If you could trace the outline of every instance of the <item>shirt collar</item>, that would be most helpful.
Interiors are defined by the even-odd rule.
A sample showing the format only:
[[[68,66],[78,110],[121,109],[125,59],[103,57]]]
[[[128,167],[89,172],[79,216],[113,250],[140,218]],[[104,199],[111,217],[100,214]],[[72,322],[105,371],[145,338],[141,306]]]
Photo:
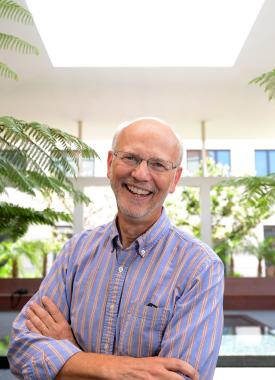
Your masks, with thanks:
[[[131,247],[135,247],[136,251],[140,256],[144,257],[157,242],[165,235],[169,228],[171,223],[164,208],[163,207],[161,215],[157,221],[143,234],[136,239],[131,245]],[[111,224],[110,239],[112,243],[113,250],[117,249],[119,242],[119,233],[117,228],[116,217]]]

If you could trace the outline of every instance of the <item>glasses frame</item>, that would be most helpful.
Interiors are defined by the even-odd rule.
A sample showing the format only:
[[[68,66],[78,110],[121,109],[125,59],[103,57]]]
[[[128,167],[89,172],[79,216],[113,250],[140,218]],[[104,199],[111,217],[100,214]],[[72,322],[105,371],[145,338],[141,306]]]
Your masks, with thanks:
[[[179,165],[172,162],[157,158],[152,157],[148,159],[143,158],[136,154],[130,152],[120,151],[113,151],[113,155],[117,158],[121,160],[124,164],[130,167],[137,168],[144,160],[147,164],[147,167],[154,172],[160,173],[164,173],[172,170],[178,168]],[[154,169],[151,165],[152,160],[161,162],[165,165],[163,166],[164,170],[160,170]],[[132,156],[135,158],[136,163],[127,163],[122,159],[125,158],[123,155],[127,155]]]

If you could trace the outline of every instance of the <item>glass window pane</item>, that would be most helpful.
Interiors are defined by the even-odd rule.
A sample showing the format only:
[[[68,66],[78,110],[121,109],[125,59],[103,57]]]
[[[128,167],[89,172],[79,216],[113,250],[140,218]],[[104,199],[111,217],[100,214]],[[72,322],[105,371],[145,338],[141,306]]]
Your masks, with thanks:
[[[208,157],[212,158],[216,163],[215,151],[213,150],[208,150],[207,153]]]
[[[187,153],[187,166],[189,173],[196,174],[199,170],[199,166],[201,158],[201,151],[199,150],[188,150]]]
[[[274,173],[275,173],[275,150],[271,150],[270,152],[269,150],[269,174]]]
[[[227,150],[219,150],[221,151],[217,151],[217,163],[219,163],[223,165],[227,165],[230,166],[230,152]]]
[[[85,159],[85,158],[81,160],[81,168],[80,175],[84,177],[85,176],[94,176],[94,159]]]
[[[256,172],[256,175],[261,176],[267,175],[267,152],[262,150],[257,150],[259,151],[255,151]]]

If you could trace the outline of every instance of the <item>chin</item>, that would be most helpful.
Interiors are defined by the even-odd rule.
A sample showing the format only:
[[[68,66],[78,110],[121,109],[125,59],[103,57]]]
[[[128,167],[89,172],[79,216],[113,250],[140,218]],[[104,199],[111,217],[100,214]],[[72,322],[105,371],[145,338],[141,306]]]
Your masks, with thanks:
[[[150,214],[150,210],[144,210],[136,208],[126,207],[120,204],[117,204],[118,210],[120,214],[128,218],[139,219],[147,216]]]

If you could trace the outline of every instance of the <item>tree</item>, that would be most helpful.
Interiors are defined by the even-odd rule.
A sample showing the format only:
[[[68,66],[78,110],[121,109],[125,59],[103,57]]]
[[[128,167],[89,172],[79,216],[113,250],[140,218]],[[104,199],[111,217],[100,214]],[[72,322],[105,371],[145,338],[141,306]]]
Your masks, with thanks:
[[[242,187],[231,186],[231,182],[224,181],[211,189],[211,197],[212,233],[213,249],[221,258],[228,268],[227,275],[234,275],[234,265],[233,254],[237,253],[244,239],[251,234],[256,226],[262,221],[272,215],[273,211],[269,203],[259,198],[251,197],[244,197]],[[184,188],[181,194],[181,205],[172,201],[168,201],[167,205],[169,214],[174,221],[176,225],[189,228],[195,236],[200,237],[200,213],[199,194],[197,189],[190,188]],[[208,173],[213,176],[224,176],[226,173],[223,167],[215,164],[213,160],[207,159],[207,166]]]
[[[2,242],[0,245],[0,266],[5,266],[6,274],[14,278],[19,277],[19,270],[22,259],[27,258],[34,266],[37,262],[38,257],[36,254],[37,250],[32,247],[32,242],[26,242],[22,241],[12,242]]]
[[[15,2],[11,0],[0,0],[0,18],[7,19],[29,25],[33,25],[33,19],[31,13],[23,7]],[[0,32],[0,49],[13,50],[19,53],[29,54],[33,54],[38,55],[39,51],[36,47],[24,40],[17,36],[12,35]],[[6,77],[10,79],[17,80],[18,76],[9,66],[2,62],[0,62],[0,76]]]
[[[6,192],[7,188],[11,186],[22,192],[35,196],[39,190],[46,197],[55,194],[64,199],[65,195],[70,195],[75,202],[82,202],[89,203],[89,198],[75,188],[68,175],[76,176],[78,168],[78,160],[82,157],[92,159],[97,156],[95,151],[79,139],[62,131],[37,122],[27,122],[8,116],[0,117],[0,194]],[[21,207],[14,203],[1,201],[0,206],[0,241],[10,239],[15,240],[19,237],[24,235],[31,223],[54,225],[56,221],[61,220],[71,222],[71,215],[64,212],[58,212],[49,206],[43,210]],[[32,14],[22,6],[11,0],[0,0],[0,17],[27,24],[33,24]],[[38,49],[32,45],[16,36],[0,33],[0,49],[13,49],[20,53],[33,53],[38,54]],[[17,74],[4,64],[0,62],[0,75],[13,79],[17,79]]]
[[[269,205],[270,207],[275,204],[275,172],[266,176],[253,176],[241,177],[234,179],[232,179],[227,183],[233,186],[238,186],[243,188],[243,194],[242,192],[243,197],[252,202],[257,203]]]
[[[275,97],[275,69],[272,69],[274,70],[264,73],[250,81],[250,84],[258,84],[258,85],[263,87],[268,96],[268,99],[271,100]]]
[[[266,176],[255,176],[243,177],[236,179],[232,179],[230,183],[237,186],[243,186],[244,188],[243,196],[247,198],[253,198],[256,202],[269,203],[271,207],[271,205],[275,204],[275,172]],[[272,71],[264,73],[261,75],[250,81],[250,84],[257,84],[262,87],[267,94],[269,100],[274,99],[275,95],[275,68]]]
[[[23,264],[26,258],[34,267],[34,274],[38,277],[45,277],[47,272],[47,257],[50,253],[56,255],[60,250],[62,245],[62,241],[51,240],[49,241],[34,240],[28,241],[21,239],[15,242],[2,242],[0,245],[0,277],[9,277],[16,278],[20,276],[25,278],[24,268]]]
[[[263,273],[262,266],[264,260],[265,260],[267,265],[274,265],[275,263],[275,237],[268,237],[263,240],[264,241],[259,241],[258,239],[254,239],[254,240],[249,242],[245,247],[246,251],[250,254],[254,256],[258,259],[258,267],[257,274],[258,272],[258,277],[261,277]]]
[[[62,198],[69,195],[77,202],[89,203],[90,199],[75,187],[69,175],[76,177],[79,157],[92,159],[98,155],[94,150],[78,138],[57,129],[35,122],[29,123],[9,117],[0,117],[0,194],[4,192],[11,186],[24,193],[36,196],[37,191],[41,192],[45,197],[55,193]],[[58,212],[49,207],[42,210],[22,207],[10,202],[0,202],[0,238],[15,240],[26,232],[30,223],[54,225],[60,219],[71,223],[71,215],[63,212]]]

